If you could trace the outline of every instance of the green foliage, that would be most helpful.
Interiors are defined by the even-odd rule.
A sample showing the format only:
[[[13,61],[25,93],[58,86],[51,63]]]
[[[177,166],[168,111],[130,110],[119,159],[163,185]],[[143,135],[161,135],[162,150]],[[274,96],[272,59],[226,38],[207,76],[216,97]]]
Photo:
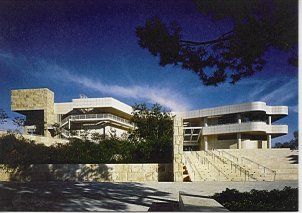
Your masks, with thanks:
[[[130,132],[129,138],[132,143],[136,146],[136,150],[134,153],[135,159],[139,159],[143,162],[171,162],[172,158],[173,134],[173,121],[171,115],[167,112],[158,104],[153,105],[150,110],[145,104],[136,104],[133,108],[133,114],[132,121],[136,127],[133,131]]]
[[[296,131],[293,133],[294,137],[293,139],[287,142],[281,143],[276,143],[274,147],[277,148],[289,148],[293,150],[297,150],[299,148],[298,139],[298,131]]]
[[[176,65],[180,65],[183,69],[192,71],[197,74],[204,85],[217,85],[225,81],[229,78],[233,84],[245,77],[251,76],[256,72],[263,70],[265,63],[265,53],[271,48],[275,48],[285,52],[289,52],[291,56],[288,59],[288,63],[297,67],[298,51],[298,1],[294,0],[276,0],[272,1],[268,0],[242,0],[239,4],[238,0],[193,0],[202,16],[208,17],[214,22],[226,19],[229,23],[229,29],[216,37],[208,40],[190,41],[183,38],[181,26],[174,21],[169,25],[164,24],[159,17],[154,17],[147,20],[144,26],[140,26],[136,28],[136,35],[138,39],[138,43],[142,48],[146,49],[154,56],[159,56],[159,65],[164,66],[169,64]]]
[[[97,133],[92,133],[92,141],[86,137],[82,140],[76,138],[70,139],[69,143],[65,144],[59,144],[48,147],[41,144],[37,144],[32,141],[25,140],[24,138],[18,139],[13,135],[6,135],[0,139],[0,163],[9,165],[13,168],[19,166],[32,164],[57,163],[121,163],[169,163],[172,159],[173,133],[173,121],[169,113],[165,112],[160,105],[156,104],[149,110],[144,103],[133,106],[134,111],[132,121],[136,126],[135,130],[131,131],[128,138],[124,137],[118,138],[114,132],[105,137]],[[55,129],[58,125],[54,125],[54,135],[61,131],[59,128]]]
[[[41,144],[36,144],[32,141],[30,141],[23,139],[17,139],[14,134],[10,134],[4,136],[0,138],[0,163],[9,165],[11,168],[15,168],[19,166],[25,166],[35,162],[43,163],[47,163],[49,159],[48,150],[49,148]]]
[[[270,191],[264,190],[256,190],[254,189],[249,192],[240,192],[235,189],[230,189],[226,188],[226,190],[221,193],[215,193],[212,197],[220,203],[226,208],[231,211],[298,211],[298,189],[296,188],[286,187],[282,190],[277,190],[275,189]]]
[[[8,118],[9,118],[6,112],[2,109],[0,109],[0,124],[2,124],[6,123]]]

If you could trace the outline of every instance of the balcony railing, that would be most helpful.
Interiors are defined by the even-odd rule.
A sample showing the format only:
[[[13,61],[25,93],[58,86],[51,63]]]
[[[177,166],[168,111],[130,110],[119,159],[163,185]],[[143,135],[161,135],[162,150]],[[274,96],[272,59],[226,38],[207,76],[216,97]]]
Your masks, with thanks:
[[[61,121],[61,125],[65,124],[69,120],[73,121],[78,120],[87,120],[96,119],[94,120],[103,119],[111,119],[125,124],[132,125],[133,125],[130,121],[125,119],[118,116],[107,113],[102,113],[100,114],[87,114],[75,115],[71,115],[65,118]]]
[[[227,124],[222,125],[210,126],[203,127],[203,132],[201,132],[205,135],[216,134],[239,132],[250,131],[260,131],[265,132],[271,134],[284,134],[288,132],[288,130],[287,125],[270,125],[265,122],[247,122],[243,123]]]

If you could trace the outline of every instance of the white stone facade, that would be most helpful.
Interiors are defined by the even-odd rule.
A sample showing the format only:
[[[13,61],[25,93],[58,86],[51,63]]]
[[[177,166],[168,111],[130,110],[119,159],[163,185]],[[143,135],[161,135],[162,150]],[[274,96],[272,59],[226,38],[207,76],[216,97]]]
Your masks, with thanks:
[[[50,137],[58,137],[65,138],[76,137],[80,138],[87,137],[91,139],[94,133],[98,133],[100,136],[111,135],[121,136],[129,130],[134,128],[133,124],[130,122],[132,107],[113,98],[90,98],[82,97],[78,99],[73,99],[72,102],[58,103],[54,103],[54,93],[48,89],[45,88],[41,89],[28,89],[12,90],[11,103],[11,107],[12,111],[19,112],[27,117],[25,127],[25,134],[32,134]],[[43,97],[50,97],[47,99]]]
[[[196,110],[185,112],[174,112],[175,115],[183,118],[184,124],[184,150],[200,150],[223,149],[271,149],[271,139],[288,133],[288,125],[275,125],[274,122],[288,115],[288,107],[284,106],[268,106],[263,102],[251,102],[249,103],[240,104],[204,109]]]
[[[237,149],[270,149],[272,138],[287,134],[288,130],[287,125],[275,125],[274,122],[288,115],[288,107],[284,106],[269,106],[262,102],[252,102],[247,103],[181,112],[173,112],[178,118],[183,120],[181,137],[178,130],[174,134],[174,140],[176,135],[183,138],[183,143],[184,150]],[[70,102],[60,103],[54,103],[54,93],[48,89],[30,89],[12,90],[12,111],[18,112],[27,116],[28,120],[25,129],[32,133],[35,129],[35,125],[39,130],[39,134],[50,137],[55,135],[54,123],[58,123],[61,138],[77,137],[81,138],[86,137],[90,137],[94,133],[98,133],[102,135],[109,134],[120,136],[134,127],[130,120],[132,116],[132,107],[115,99],[110,97],[104,98],[89,98],[83,97],[79,99],[74,99]]]

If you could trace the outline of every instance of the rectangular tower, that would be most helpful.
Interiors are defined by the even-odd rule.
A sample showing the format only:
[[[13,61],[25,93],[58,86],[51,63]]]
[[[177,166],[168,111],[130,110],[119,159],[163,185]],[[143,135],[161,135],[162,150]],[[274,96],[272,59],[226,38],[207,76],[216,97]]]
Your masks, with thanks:
[[[54,123],[54,93],[46,88],[39,88],[35,89],[20,89],[11,91],[11,111],[17,112],[26,116],[25,129],[25,133],[29,127],[34,127],[35,134],[39,135],[43,135],[49,137],[51,136],[48,130],[49,126]]]

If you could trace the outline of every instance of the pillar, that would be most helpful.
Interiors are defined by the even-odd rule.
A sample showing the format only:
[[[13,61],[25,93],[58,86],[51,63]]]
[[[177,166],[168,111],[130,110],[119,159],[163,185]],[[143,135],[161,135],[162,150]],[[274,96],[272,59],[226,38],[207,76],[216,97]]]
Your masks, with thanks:
[[[241,123],[241,114],[237,114],[237,119],[238,123]]]
[[[237,149],[241,149],[242,148],[241,145],[241,133],[237,133]]]
[[[204,121],[204,126],[207,127],[208,126],[207,123],[207,118],[205,116]]]
[[[173,144],[173,176],[174,182],[182,182],[183,180],[183,159],[182,161],[183,155],[183,141],[184,137],[183,130],[183,120],[181,117],[175,116],[173,120],[174,127]]]
[[[271,116],[268,116],[268,125],[271,125]]]
[[[271,135],[267,135],[267,145],[268,149],[271,149]]]
[[[207,136],[204,136],[204,141],[205,145],[204,148],[205,146],[205,151],[209,150],[208,149],[208,140]]]

